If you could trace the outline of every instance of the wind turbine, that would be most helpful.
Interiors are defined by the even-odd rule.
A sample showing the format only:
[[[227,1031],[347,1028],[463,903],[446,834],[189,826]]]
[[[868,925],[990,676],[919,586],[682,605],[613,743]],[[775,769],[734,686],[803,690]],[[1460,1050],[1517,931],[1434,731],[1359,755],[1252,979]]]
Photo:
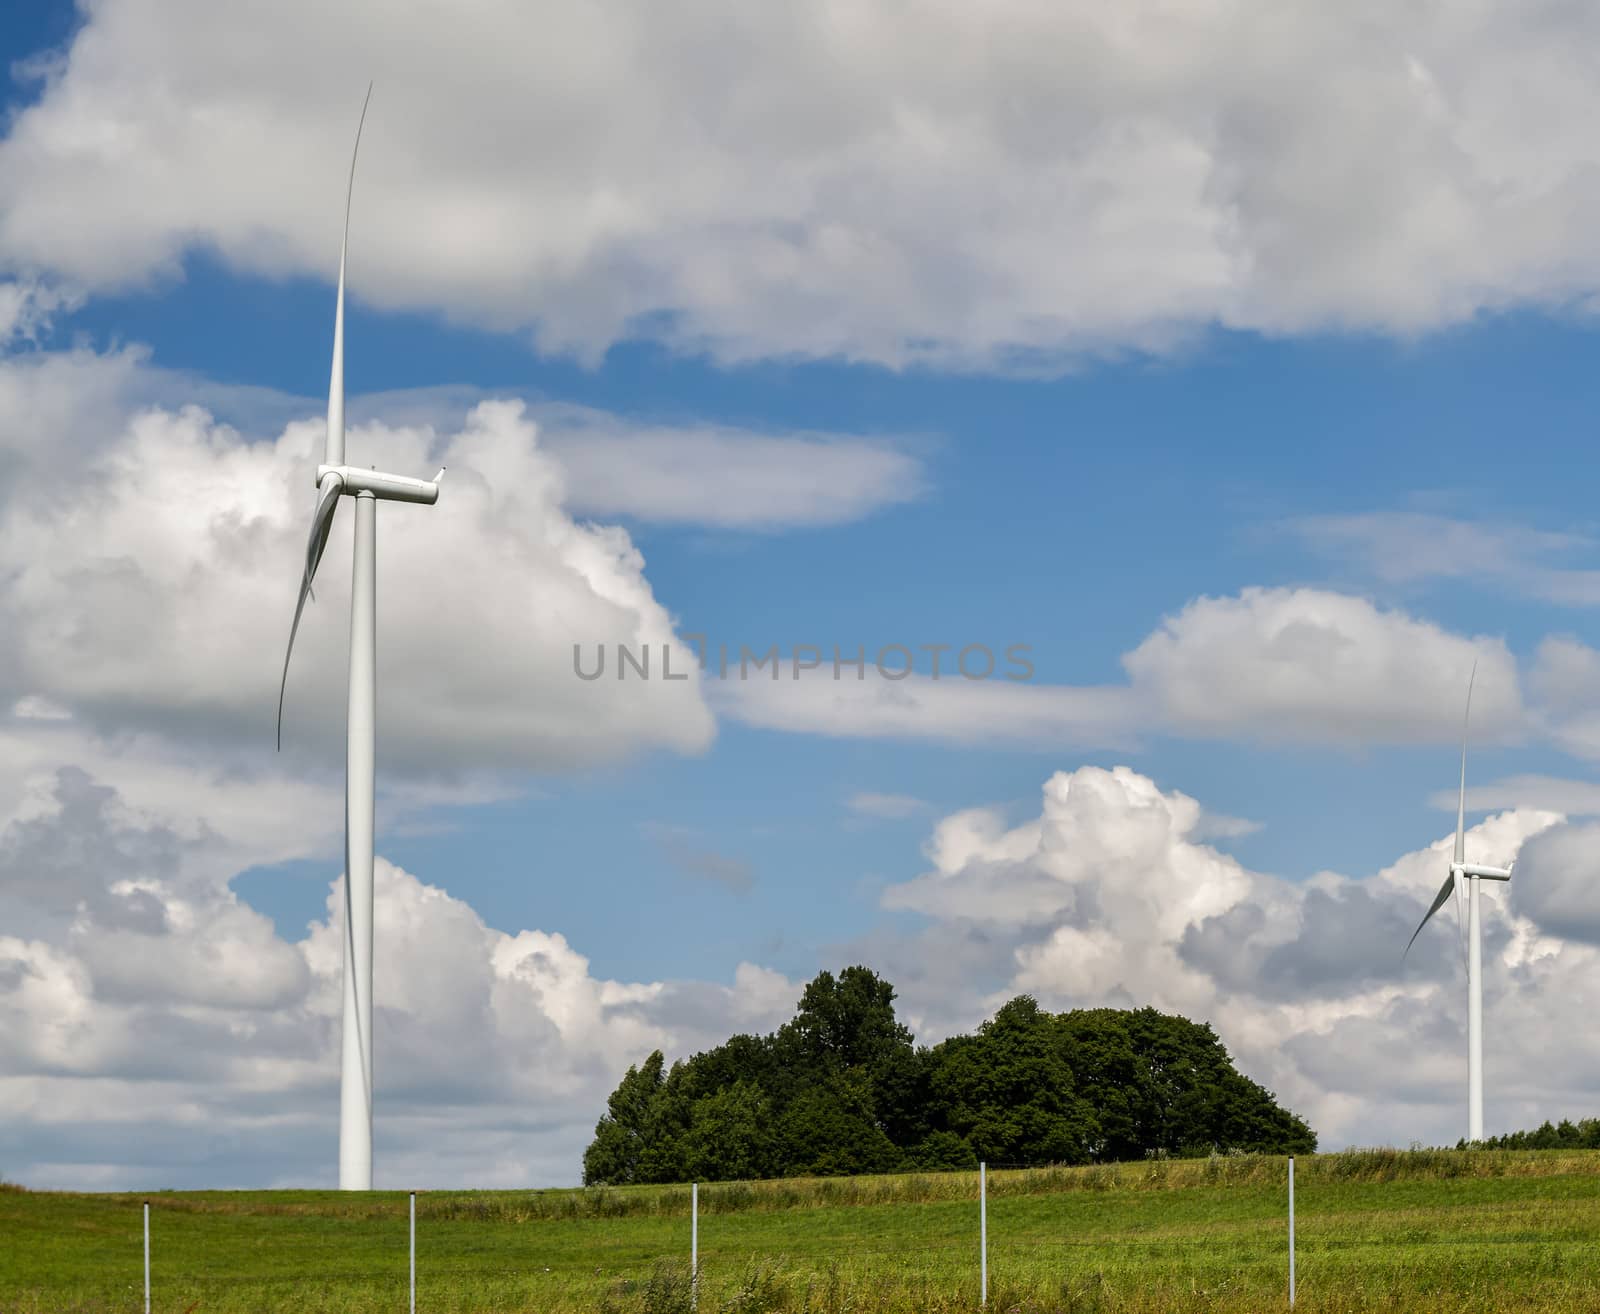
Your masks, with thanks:
[[[346,253],[356,156],[371,88],[369,84],[352,155],[340,256],[324,461],[315,471],[318,494],[306,554],[303,576],[285,657],[278,712],[278,745],[281,750],[283,704],[292,646],[341,498],[354,498],[354,536],[348,688],[345,875],[344,886],[342,1052],[340,1116],[339,1185],[343,1190],[369,1190],[372,1184],[372,1045],[374,793],[376,697],[376,501],[381,499],[433,505],[444,469],[430,481],[358,469],[345,463],[343,356]]]
[[[1481,920],[1479,882],[1483,880],[1510,881],[1513,867],[1499,868],[1465,862],[1464,827],[1465,773],[1468,723],[1475,670],[1475,663],[1469,681],[1463,727],[1458,815],[1452,859],[1444,883],[1407,945],[1406,954],[1423,927],[1454,893],[1459,901],[1462,882],[1466,881],[1468,893],[1468,1101],[1469,1141],[1481,1141],[1483,1136]]]

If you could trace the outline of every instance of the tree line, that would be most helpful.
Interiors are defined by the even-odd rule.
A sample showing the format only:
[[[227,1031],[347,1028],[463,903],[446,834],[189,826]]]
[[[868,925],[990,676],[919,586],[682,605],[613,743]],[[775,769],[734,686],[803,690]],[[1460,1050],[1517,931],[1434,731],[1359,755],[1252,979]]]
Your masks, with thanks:
[[[1308,1153],[1315,1149],[1316,1134],[1261,1086],[1238,1072],[1211,1027],[1152,1009],[1081,1009],[1052,1015],[1026,994],[1013,999],[971,1034],[920,1047],[895,1015],[893,986],[864,966],[823,972],[806,986],[794,1017],[768,1036],[736,1035],[723,1044],[668,1067],[660,1050],[629,1070],[612,1094],[583,1160],[585,1184],[654,1183],[971,1168],[981,1161],[1011,1165],[1071,1164],[1230,1152]]]
[[[1458,1141],[1456,1148],[1521,1149],[1600,1149],[1600,1118],[1584,1118],[1575,1122],[1564,1118],[1558,1125],[1546,1120],[1537,1129],[1519,1131],[1488,1138],[1479,1142]]]

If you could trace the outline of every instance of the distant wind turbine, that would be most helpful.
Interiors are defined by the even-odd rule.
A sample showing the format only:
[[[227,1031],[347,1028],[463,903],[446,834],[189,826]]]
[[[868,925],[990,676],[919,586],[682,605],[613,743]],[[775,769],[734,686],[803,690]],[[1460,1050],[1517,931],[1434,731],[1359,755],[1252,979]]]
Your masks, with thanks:
[[[1513,870],[1466,863],[1464,837],[1466,749],[1472,690],[1475,674],[1475,663],[1469,681],[1463,727],[1457,827],[1449,873],[1430,907],[1405,948],[1407,953],[1423,927],[1454,893],[1459,898],[1462,881],[1467,882],[1468,896],[1468,1103],[1469,1141],[1482,1141],[1483,1135],[1481,923],[1479,880],[1510,881]]]
[[[443,468],[432,482],[360,469],[345,464],[344,401],[344,312],[346,255],[356,156],[371,88],[369,84],[352,155],[339,267],[324,463],[317,468],[318,501],[313,516],[300,591],[285,657],[278,710],[278,745],[281,750],[283,706],[292,647],[313,580],[327,544],[338,503],[343,496],[354,497],[355,533],[354,537],[348,689],[345,872],[344,895],[342,1058],[340,1117],[339,1186],[346,1190],[369,1190],[372,1184],[372,1045],[374,793],[376,693],[375,576],[376,550],[375,507],[379,499],[434,505]]]

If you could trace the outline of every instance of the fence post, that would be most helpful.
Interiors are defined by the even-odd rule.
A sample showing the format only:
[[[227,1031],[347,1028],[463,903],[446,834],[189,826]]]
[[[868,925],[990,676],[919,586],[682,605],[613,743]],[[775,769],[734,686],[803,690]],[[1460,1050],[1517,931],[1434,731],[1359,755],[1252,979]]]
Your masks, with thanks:
[[[692,1184],[691,1191],[691,1310],[697,1309],[699,1272],[698,1267],[698,1182]]]
[[[1294,1158],[1291,1154],[1288,1159],[1288,1231],[1289,1239],[1288,1302],[1291,1310],[1295,1303],[1295,1225],[1294,1202]]]
[[[147,1199],[143,1204],[143,1240],[144,1262],[144,1308],[145,1314],[150,1314],[151,1308],[150,1245],[150,1206]]]
[[[409,1202],[409,1275],[410,1309],[411,1314],[416,1314],[416,1258],[415,1251],[416,1229],[416,1191],[411,1191]]]
[[[987,1305],[987,1224],[986,1201],[986,1162],[980,1162],[980,1304]]]

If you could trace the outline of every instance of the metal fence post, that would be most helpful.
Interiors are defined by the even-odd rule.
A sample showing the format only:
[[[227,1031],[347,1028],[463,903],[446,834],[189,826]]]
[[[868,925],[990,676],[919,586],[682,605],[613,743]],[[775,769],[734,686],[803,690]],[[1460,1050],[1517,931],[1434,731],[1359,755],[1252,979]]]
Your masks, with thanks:
[[[1295,1303],[1295,1224],[1294,1201],[1294,1156],[1288,1156],[1288,1226],[1289,1248],[1288,1289],[1288,1302],[1291,1310]]]
[[[986,1199],[986,1162],[980,1162],[980,1304],[987,1305],[987,1222]]]
[[[409,1201],[409,1275],[410,1309],[411,1314],[416,1314],[416,1257],[415,1253],[416,1231],[416,1193],[412,1190]]]
[[[145,1314],[150,1314],[151,1307],[150,1232],[150,1206],[147,1199],[143,1204],[143,1239],[144,1261],[144,1308]]]
[[[691,1310],[697,1309],[699,1272],[698,1267],[698,1182],[691,1186],[691,1287],[690,1298]]]

